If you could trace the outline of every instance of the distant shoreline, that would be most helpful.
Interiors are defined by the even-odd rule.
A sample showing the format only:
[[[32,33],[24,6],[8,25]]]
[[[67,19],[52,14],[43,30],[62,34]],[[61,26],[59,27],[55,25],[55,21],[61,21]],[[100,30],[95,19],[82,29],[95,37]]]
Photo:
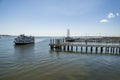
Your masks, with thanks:
[[[11,35],[0,35],[1,36],[13,36]]]
[[[110,38],[120,38],[120,36],[70,36],[75,38],[84,37],[91,38],[98,37],[102,37],[107,38],[105,37]],[[37,37],[67,37],[65,36],[34,36]],[[4,36],[2,37],[7,36],[18,36],[16,35],[7,35],[1,34],[0,37],[1,37]]]

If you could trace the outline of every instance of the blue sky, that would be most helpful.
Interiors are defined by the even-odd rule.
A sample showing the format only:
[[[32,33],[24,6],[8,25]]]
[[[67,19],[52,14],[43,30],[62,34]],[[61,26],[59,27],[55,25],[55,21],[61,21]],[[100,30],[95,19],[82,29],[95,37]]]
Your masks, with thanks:
[[[66,36],[66,32],[68,28],[69,30],[70,28],[71,36],[120,36],[120,0],[0,0],[0,34],[4,34],[17,35],[22,34],[38,36]]]

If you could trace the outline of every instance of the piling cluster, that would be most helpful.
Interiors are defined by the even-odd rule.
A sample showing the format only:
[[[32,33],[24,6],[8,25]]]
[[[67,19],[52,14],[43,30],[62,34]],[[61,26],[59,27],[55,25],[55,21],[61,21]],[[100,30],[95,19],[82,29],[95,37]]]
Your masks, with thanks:
[[[113,43],[110,45],[104,43],[104,44],[94,42],[98,40],[98,37],[97,40],[93,39],[95,40],[91,43],[87,40],[82,40],[82,44],[80,41],[78,42],[79,41],[75,42],[76,41],[72,42],[68,42],[64,39],[51,39],[50,41],[50,45],[49,43],[50,47],[51,50],[57,50],[55,49],[59,50],[58,49],[61,51],[70,51],[74,52],[89,53],[101,53],[116,54],[120,54],[120,47],[119,43],[116,45],[115,46],[116,42],[115,44]]]

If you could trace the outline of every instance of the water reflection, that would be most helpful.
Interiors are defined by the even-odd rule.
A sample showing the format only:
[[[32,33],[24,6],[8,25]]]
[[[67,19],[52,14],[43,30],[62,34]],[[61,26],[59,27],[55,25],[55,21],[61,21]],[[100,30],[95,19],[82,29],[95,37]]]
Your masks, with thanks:
[[[31,50],[33,53],[34,49],[34,44],[29,44],[27,45],[14,45],[15,52],[18,53],[29,53]]]
[[[14,54],[16,58],[16,59],[21,60],[29,60],[34,59],[34,44],[29,44],[27,45],[14,45]]]

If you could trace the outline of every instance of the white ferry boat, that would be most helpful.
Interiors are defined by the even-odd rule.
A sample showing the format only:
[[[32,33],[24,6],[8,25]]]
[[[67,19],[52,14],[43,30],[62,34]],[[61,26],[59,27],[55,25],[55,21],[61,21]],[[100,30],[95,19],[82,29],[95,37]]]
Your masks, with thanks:
[[[35,40],[33,36],[26,36],[23,34],[14,39],[14,43],[17,45],[21,45],[34,43]]]

